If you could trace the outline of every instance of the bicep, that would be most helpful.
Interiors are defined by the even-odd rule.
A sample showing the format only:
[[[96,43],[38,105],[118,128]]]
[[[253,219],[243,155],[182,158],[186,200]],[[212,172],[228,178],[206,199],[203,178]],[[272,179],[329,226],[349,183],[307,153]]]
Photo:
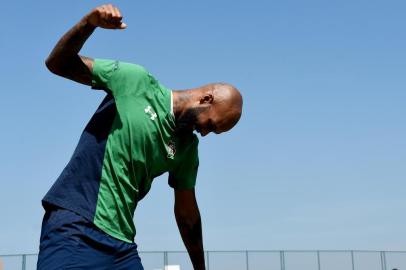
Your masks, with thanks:
[[[93,59],[85,56],[75,55],[75,56],[60,63],[55,63],[55,61],[47,61],[47,66],[50,71],[57,75],[74,81],[80,83],[90,86],[92,81]]]
[[[75,61],[76,62],[72,64],[72,68],[67,72],[68,77],[67,78],[72,80],[86,85],[91,86],[92,80],[92,73],[94,60],[91,58],[79,55]]]
[[[80,56],[79,54],[79,57],[83,63],[85,65],[90,76],[91,78],[93,68],[94,60],[95,59],[88,57],[84,56]]]

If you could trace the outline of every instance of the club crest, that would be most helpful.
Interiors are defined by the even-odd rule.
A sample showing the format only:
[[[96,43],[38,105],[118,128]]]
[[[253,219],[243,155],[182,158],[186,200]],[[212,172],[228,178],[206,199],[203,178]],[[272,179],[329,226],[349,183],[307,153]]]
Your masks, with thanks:
[[[171,159],[175,159],[174,158],[176,151],[176,146],[175,144],[171,139],[166,146],[167,153],[168,153],[167,157]]]

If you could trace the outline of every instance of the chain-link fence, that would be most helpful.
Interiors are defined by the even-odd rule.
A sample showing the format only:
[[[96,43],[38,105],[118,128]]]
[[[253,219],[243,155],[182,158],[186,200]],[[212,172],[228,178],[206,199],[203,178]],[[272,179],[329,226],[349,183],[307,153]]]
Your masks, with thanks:
[[[205,251],[206,265],[206,270],[391,270],[395,269],[400,270],[406,270],[406,251],[369,251],[337,250],[318,250],[314,251],[304,250],[276,251],[256,250],[248,250],[244,251]],[[170,269],[189,270],[193,269],[186,251],[140,251],[139,253],[145,270],[166,270]],[[18,254],[16,255],[0,255],[0,270],[36,270],[37,254]]]

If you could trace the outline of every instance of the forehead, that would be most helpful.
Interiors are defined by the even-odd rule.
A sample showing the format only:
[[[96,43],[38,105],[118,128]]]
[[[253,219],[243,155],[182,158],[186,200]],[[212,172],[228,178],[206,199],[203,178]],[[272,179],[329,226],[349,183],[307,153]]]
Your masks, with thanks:
[[[229,130],[235,125],[237,112],[236,112],[235,108],[224,107],[224,108],[221,107],[214,110],[214,115],[212,115],[212,119],[213,123],[215,126],[216,133],[224,132]]]

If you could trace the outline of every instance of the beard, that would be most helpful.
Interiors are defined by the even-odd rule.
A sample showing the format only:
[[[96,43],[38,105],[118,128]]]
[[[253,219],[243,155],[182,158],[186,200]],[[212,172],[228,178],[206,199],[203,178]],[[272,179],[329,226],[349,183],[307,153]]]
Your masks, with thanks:
[[[197,124],[199,115],[208,109],[208,107],[192,107],[194,108],[189,108],[176,119],[176,132],[180,135],[184,135],[189,134],[193,132]]]

